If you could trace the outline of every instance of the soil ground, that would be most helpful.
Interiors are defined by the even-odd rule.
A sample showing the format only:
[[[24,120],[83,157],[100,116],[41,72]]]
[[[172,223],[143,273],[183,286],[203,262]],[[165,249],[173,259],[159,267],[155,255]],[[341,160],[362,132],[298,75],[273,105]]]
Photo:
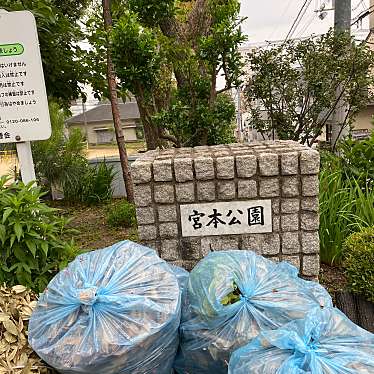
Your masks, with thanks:
[[[71,206],[67,205],[62,202],[53,202],[51,205],[61,210],[61,214],[71,219],[69,227],[76,229],[77,233],[73,235],[73,239],[80,248],[86,250],[92,250],[106,247],[123,240],[128,240],[137,241],[137,233],[136,228],[110,227],[107,223],[107,219],[106,219],[109,209],[119,203],[122,200],[118,199],[108,204],[104,204],[96,206],[80,206],[75,204]]]

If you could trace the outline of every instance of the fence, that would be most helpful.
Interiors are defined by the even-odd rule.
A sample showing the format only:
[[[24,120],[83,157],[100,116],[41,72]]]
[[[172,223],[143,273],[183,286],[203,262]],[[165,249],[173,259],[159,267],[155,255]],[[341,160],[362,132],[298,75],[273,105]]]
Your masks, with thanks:
[[[121,163],[118,155],[114,157],[103,157],[91,159],[89,160],[89,164],[93,167],[97,166],[100,163],[104,161],[108,166],[113,166],[115,174],[115,177],[112,184],[113,192],[113,197],[117,198],[121,198],[126,197],[126,191],[124,181],[122,175]],[[130,156],[128,157],[130,165],[136,160],[138,156]]]

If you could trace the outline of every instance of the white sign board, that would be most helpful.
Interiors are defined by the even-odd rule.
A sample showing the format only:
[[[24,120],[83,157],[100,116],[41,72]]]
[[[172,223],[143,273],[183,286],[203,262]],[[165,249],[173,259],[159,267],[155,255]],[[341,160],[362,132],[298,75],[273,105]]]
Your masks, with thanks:
[[[182,233],[182,237],[203,236],[208,236],[253,233],[268,233],[272,232],[272,219],[271,200],[249,200],[251,201],[217,202],[211,203],[180,205]]]
[[[22,142],[48,139],[51,134],[51,129],[47,97],[41,59],[36,25],[34,17],[29,11],[9,12],[0,11],[0,143]]]

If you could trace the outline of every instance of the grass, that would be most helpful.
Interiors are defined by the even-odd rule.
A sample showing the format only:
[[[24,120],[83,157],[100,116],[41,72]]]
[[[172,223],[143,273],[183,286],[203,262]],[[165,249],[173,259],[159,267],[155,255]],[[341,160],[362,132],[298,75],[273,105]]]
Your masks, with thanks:
[[[321,254],[321,260],[326,263],[331,264],[340,264],[342,256],[342,247],[345,240],[351,233],[359,231],[366,227],[374,226],[374,190],[368,187],[364,189],[354,180],[345,179],[342,170],[337,170],[332,172],[328,167],[321,171],[320,180],[320,232]]]
[[[107,213],[109,209],[113,208],[125,200],[117,199],[107,204],[102,204],[93,206],[77,205],[67,205],[63,202],[52,202],[51,204],[60,210],[62,214],[71,218],[72,220],[69,225],[78,231],[73,237],[77,245],[84,250],[91,250],[100,249],[114,244],[119,241],[126,240],[138,241],[137,232],[136,227],[127,228],[121,227],[114,228],[109,226],[107,222]]]

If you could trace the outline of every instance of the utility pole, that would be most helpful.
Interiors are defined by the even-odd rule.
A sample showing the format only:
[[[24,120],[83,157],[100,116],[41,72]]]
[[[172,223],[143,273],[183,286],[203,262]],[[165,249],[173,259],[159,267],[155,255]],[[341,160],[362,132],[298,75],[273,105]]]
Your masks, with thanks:
[[[350,32],[351,24],[351,0],[335,0],[334,23],[334,27],[335,31],[339,32],[343,32],[347,31]]]
[[[350,33],[351,27],[351,0],[335,0],[334,23],[334,29],[336,33],[346,32]],[[340,99],[337,104],[334,116],[334,122],[332,126],[331,145],[334,147],[340,139],[342,139],[349,134],[349,129],[344,124],[348,108],[344,101]],[[339,87],[337,90],[337,99],[341,96],[343,87]]]
[[[123,131],[121,121],[118,102],[117,87],[115,71],[111,56],[111,48],[109,34],[112,28],[112,19],[110,7],[110,0],[102,0],[104,24],[107,35],[107,76],[110,100],[111,104],[116,138],[118,146],[123,176],[127,195],[127,199],[130,203],[134,203],[134,192],[132,179],[129,166]]]

